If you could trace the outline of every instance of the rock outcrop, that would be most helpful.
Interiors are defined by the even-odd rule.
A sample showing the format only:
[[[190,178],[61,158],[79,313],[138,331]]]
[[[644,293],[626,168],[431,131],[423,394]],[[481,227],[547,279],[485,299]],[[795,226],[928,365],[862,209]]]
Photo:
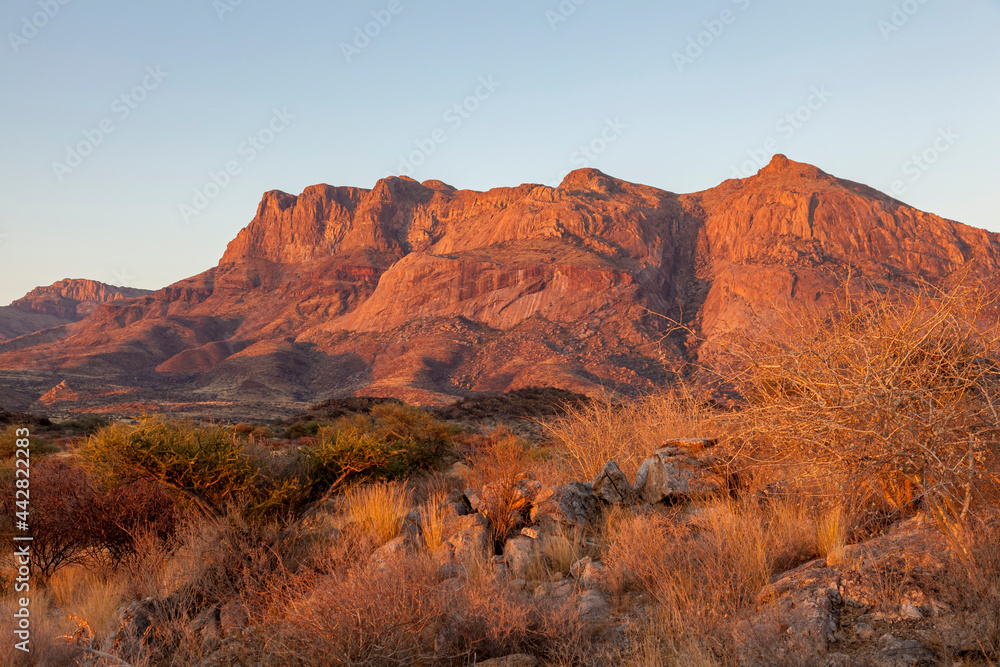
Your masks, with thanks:
[[[82,320],[104,303],[133,299],[151,293],[146,290],[113,286],[90,280],[78,280],[66,279],[45,287],[38,287],[23,297],[0,309],[0,341],[10,339]]]

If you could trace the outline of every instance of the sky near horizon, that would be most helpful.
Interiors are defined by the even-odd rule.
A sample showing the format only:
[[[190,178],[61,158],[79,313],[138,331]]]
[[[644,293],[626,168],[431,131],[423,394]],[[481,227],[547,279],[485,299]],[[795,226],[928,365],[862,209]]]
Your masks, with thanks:
[[[215,266],[229,241],[252,219],[263,192],[276,189],[296,194],[315,183],[369,187],[390,173],[445,181],[457,187],[482,190],[531,182],[555,185],[572,169],[590,166],[620,178],[678,192],[699,191],[732,177],[751,175],[776,152],[880,189],[920,209],[1000,233],[1000,0],[847,0],[833,4],[784,0],[506,0],[371,0],[357,1],[179,0],[151,3],[117,0],[7,0],[0,10],[0,127],[0,305],[62,278],[85,278],[154,290]]]

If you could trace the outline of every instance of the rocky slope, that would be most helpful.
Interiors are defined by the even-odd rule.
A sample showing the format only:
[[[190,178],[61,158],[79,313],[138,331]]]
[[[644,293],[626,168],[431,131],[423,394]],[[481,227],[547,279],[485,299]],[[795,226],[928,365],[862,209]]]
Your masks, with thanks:
[[[83,398],[66,406],[111,411],[124,402],[151,410],[153,400],[180,409],[259,404],[280,412],[340,394],[395,396],[416,403],[439,405],[459,397],[543,385],[585,393],[644,391],[668,382],[673,363],[700,350],[666,333],[665,318],[682,319],[708,339],[794,309],[826,307],[831,290],[849,270],[877,282],[925,280],[946,282],[956,275],[996,276],[1000,260],[1000,236],[919,211],[874,190],[779,156],[757,175],[686,196],[622,181],[590,169],[571,172],[557,189],[533,184],[481,192],[457,190],[441,182],[389,177],[370,190],[313,185],[297,197],[279,192],[266,193],[253,220],[230,244],[218,266],[152,294],[103,304],[86,318],[0,344],[0,366],[8,387],[20,382],[13,404],[36,399],[66,379]]]

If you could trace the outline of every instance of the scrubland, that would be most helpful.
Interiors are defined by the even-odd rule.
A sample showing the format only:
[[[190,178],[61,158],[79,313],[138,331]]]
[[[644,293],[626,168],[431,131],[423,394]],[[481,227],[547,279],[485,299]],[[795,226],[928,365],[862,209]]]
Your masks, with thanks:
[[[736,335],[719,346],[715,391],[739,399],[725,405],[681,384],[659,394],[572,406],[541,422],[542,437],[527,441],[501,428],[484,431],[442,422],[421,409],[388,402],[361,413],[309,425],[197,424],[154,417],[124,423],[79,425],[76,438],[33,437],[31,484],[34,554],[31,657],[0,644],[0,663],[16,665],[470,665],[508,657],[506,665],[707,665],[994,664],[1000,660],[1000,354],[995,302],[982,290],[960,288],[858,298],[845,293],[836,317],[805,314],[788,318],[778,330]],[[596,492],[612,460],[631,485],[617,496]],[[0,578],[6,624],[14,611],[13,563],[6,556]],[[13,425],[0,435],[5,489],[13,485]],[[653,467],[683,480],[650,502]],[[4,536],[13,533],[11,494],[4,493]]]

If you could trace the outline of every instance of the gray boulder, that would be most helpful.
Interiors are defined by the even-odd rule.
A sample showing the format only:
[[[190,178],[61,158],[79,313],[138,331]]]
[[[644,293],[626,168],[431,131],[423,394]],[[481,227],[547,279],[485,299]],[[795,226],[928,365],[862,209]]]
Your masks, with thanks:
[[[553,523],[569,527],[586,527],[596,519],[599,512],[598,501],[589,483],[572,482],[555,489],[548,489],[541,492],[537,497],[530,513],[532,522],[536,524]]]
[[[643,462],[638,470],[634,486],[635,493],[644,501],[651,504],[697,497],[704,498],[721,495],[729,489],[729,478],[713,469],[718,466],[718,461],[707,452],[716,442],[711,439],[672,440]]]
[[[601,500],[611,505],[624,505],[633,504],[638,500],[638,496],[629,482],[626,476],[621,470],[616,461],[609,461],[602,468],[592,483],[593,494]]]

